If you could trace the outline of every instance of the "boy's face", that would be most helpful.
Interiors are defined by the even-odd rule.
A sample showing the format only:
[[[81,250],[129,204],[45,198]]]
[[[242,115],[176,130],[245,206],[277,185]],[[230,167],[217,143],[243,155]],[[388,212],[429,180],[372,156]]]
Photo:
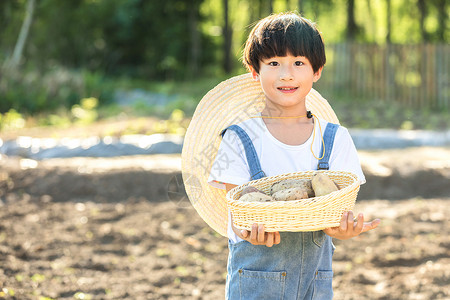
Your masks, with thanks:
[[[318,70],[315,74],[309,61],[306,57],[298,56],[293,56],[289,54],[283,57],[278,56],[267,59],[263,59],[260,63],[260,69],[259,74],[252,70],[253,78],[260,81],[263,90],[267,98],[266,103],[269,108],[278,109],[281,113],[289,111],[302,113],[305,108],[305,99],[312,87],[313,83],[320,78],[322,69]]]

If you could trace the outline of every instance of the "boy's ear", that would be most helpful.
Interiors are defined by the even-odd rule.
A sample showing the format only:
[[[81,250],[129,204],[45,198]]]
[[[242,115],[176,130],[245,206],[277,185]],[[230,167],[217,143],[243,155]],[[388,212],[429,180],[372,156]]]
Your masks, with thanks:
[[[314,72],[313,81],[314,82],[316,82],[320,79],[323,68],[322,66],[315,74]]]
[[[255,81],[259,81],[259,75],[253,67],[250,67],[250,69],[252,76]]]

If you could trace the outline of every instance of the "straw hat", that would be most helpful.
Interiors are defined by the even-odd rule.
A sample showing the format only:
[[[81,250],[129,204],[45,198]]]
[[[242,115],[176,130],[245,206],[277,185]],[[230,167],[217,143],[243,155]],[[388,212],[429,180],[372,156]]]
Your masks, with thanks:
[[[265,106],[265,96],[258,81],[254,80],[249,73],[226,80],[219,84],[205,95],[198,105],[186,133],[182,153],[182,175],[187,194],[193,206],[208,225],[223,236],[227,236],[227,230],[228,214],[226,196],[226,191],[210,186],[207,182],[211,168],[217,154],[221,140],[221,131],[230,125],[239,123],[261,112]],[[338,124],[339,122],[333,110],[326,100],[316,91],[312,89],[306,99],[307,109],[320,118]]]

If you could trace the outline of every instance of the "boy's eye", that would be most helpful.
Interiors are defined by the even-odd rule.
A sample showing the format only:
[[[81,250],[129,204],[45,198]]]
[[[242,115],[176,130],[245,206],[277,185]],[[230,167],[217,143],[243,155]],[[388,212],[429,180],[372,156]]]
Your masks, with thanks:
[[[271,66],[278,66],[279,65],[278,62],[274,61],[267,63]]]
[[[297,66],[302,66],[304,63],[300,61],[296,61],[295,64]]]

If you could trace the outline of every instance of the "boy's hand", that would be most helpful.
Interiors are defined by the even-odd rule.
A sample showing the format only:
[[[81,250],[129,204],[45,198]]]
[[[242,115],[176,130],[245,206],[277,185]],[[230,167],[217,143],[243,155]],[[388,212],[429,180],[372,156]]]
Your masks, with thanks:
[[[268,247],[272,247],[274,245],[279,244],[281,240],[279,232],[265,232],[264,225],[259,225],[255,223],[252,227],[252,231],[245,230],[241,230],[237,228],[232,223],[232,228],[235,233],[242,239],[247,241],[254,245],[264,245]]]
[[[359,214],[357,220],[354,219],[353,212],[349,211],[350,212],[344,212],[339,226],[330,228],[327,228],[323,230],[326,234],[332,237],[337,239],[344,240],[352,238],[364,232],[374,229],[381,223],[380,219],[376,219],[371,222],[364,222],[364,217],[362,213]]]
[[[254,245],[266,245],[267,247],[271,247],[274,245],[279,244],[281,240],[279,232],[265,232],[264,225],[253,224],[251,231],[245,230],[241,230],[235,227],[233,221],[233,216],[231,216],[231,225],[232,229],[235,233],[238,236],[242,239],[247,241]],[[230,184],[226,183],[226,190],[227,192],[233,188],[237,186],[237,185]]]

